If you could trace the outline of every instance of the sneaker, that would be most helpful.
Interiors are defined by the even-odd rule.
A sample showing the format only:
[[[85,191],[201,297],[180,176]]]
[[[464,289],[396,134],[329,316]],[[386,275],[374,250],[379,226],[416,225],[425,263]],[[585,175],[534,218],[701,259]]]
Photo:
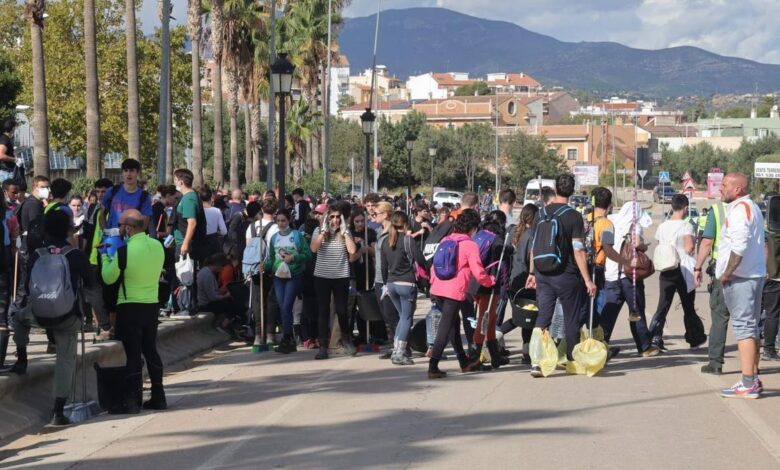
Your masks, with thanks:
[[[541,369],[538,365],[532,365],[530,373],[532,377],[537,378],[543,377],[543,375]]]
[[[740,381],[730,388],[724,389],[720,391],[720,396],[726,398],[733,398],[754,399],[758,398],[760,393],[755,384],[753,387],[745,387]]]
[[[343,342],[343,348],[344,354],[350,356],[354,356],[357,354],[357,350],[353,343],[351,341],[347,340]]]
[[[709,364],[708,364],[701,367],[701,373],[708,374],[717,375],[721,375],[722,373],[722,367],[711,366],[713,365]]]
[[[283,354],[289,354],[298,350],[294,342],[290,341],[282,341],[279,345],[274,348],[275,352]]]
[[[656,356],[660,353],[660,349],[654,346],[651,346],[639,354],[643,357],[652,357]]]
[[[763,361],[775,361],[780,360],[780,354],[779,356],[776,350],[770,350],[764,349],[762,352],[760,360]]]
[[[393,350],[391,349],[387,349],[385,352],[378,356],[380,358],[378,359],[384,360],[391,359],[393,355]]]
[[[616,346],[614,347],[609,347],[608,349],[608,353],[607,358],[605,364],[607,363],[614,358],[620,353],[621,348]]]
[[[667,348],[666,348],[663,340],[659,338],[651,340],[651,345],[655,347],[661,351],[667,351]]]

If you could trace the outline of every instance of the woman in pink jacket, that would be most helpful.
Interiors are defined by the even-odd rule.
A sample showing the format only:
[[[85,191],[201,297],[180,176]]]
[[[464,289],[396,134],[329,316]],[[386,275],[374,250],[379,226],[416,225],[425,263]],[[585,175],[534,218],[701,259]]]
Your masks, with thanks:
[[[485,287],[491,287],[495,282],[494,278],[487,274],[481,262],[478,247],[470,238],[476,231],[480,222],[479,214],[475,210],[466,209],[459,215],[454,224],[454,233],[445,239],[454,239],[458,243],[457,272],[453,278],[445,280],[439,279],[436,275],[435,270],[431,268],[431,296],[435,298],[440,308],[442,315],[429,364],[428,379],[436,379],[445,377],[446,373],[438,369],[438,365],[447,342],[450,341],[456,353],[462,371],[466,371],[469,361],[462,344],[459,325],[460,321],[459,312],[461,305],[465,300],[468,287],[472,277],[481,285]]]

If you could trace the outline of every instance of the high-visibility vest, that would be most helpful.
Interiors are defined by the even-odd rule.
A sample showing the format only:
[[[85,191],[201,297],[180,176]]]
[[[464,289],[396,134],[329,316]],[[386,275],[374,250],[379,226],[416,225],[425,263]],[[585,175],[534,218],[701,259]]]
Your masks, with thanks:
[[[724,207],[721,201],[711,206],[708,216],[715,216],[715,236],[712,247],[711,252],[711,256],[713,260],[717,260],[718,249],[721,233],[721,229],[723,221],[722,217],[724,213]]]

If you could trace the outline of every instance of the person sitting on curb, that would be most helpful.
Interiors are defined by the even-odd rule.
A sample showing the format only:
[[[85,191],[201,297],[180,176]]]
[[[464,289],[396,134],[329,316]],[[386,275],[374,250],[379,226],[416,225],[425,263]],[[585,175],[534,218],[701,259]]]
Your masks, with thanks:
[[[143,365],[142,354],[146,362],[152,387],[151,399],[143,403],[143,409],[166,409],[167,405],[163,387],[163,366],[156,344],[157,338],[159,303],[159,278],[163,268],[164,256],[163,246],[155,239],[148,236],[145,231],[145,219],[141,212],[135,209],[127,209],[121,215],[119,221],[120,235],[126,238],[128,244],[118,250],[113,259],[106,254],[102,254],[102,275],[107,285],[118,284],[116,328],[118,337],[122,341],[127,359],[126,367],[125,402],[128,415],[140,413],[140,404],[138,399],[142,394],[143,377],[142,372]]]
[[[218,283],[218,276],[228,262],[226,256],[221,253],[216,253],[208,257],[204,262],[204,267],[199,270],[197,276],[197,282],[198,310],[202,312],[212,312],[214,315],[222,318],[217,329],[232,336],[236,336],[232,328],[235,319],[240,317],[242,309],[233,299],[229,292],[221,292]]]
[[[14,341],[17,347],[17,362],[10,368],[2,371],[25,375],[28,363],[27,348],[31,328],[37,326],[45,327],[51,332],[57,345],[53,387],[54,395],[54,409],[51,424],[55,426],[62,426],[70,424],[70,420],[64,414],[64,407],[70,393],[76,365],[77,334],[81,328],[81,313],[78,296],[68,314],[55,318],[43,318],[35,315],[33,301],[29,297],[23,306],[14,316],[13,322],[14,332]],[[77,296],[83,284],[84,288],[91,288],[92,278],[87,275],[88,260],[83,252],[72,247],[68,241],[71,231],[72,218],[64,211],[54,210],[44,215],[44,237],[47,247],[38,249],[30,254],[27,277],[27,292],[31,292],[31,280],[36,263],[44,257],[50,255],[63,255],[67,261],[70,275],[70,285]],[[55,277],[60,272],[54,272]],[[36,279],[40,275],[35,273]]]

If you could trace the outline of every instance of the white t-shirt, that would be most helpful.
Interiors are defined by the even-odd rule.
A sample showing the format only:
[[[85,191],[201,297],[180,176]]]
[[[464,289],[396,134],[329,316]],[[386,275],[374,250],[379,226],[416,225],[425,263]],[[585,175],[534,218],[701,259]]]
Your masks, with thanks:
[[[273,224],[273,226],[269,228],[264,239],[267,245],[270,245],[271,237],[279,231],[278,227],[275,222],[267,220],[260,220],[253,222],[256,229],[256,232],[259,236],[264,228],[269,224]],[[245,238],[248,239],[252,238],[252,229],[251,224],[247,229],[245,234]]]
[[[619,239],[615,239],[616,235],[624,235],[621,233],[616,233],[616,229],[614,226],[611,230],[605,231],[602,235],[602,244],[607,245],[612,245],[614,250],[620,254],[625,237],[623,236]],[[607,257],[605,267],[605,281],[616,281],[625,276],[620,270],[619,264]],[[640,240],[643,240],[643,229],[637,225]]]
[[[227,235],[227,230],[222,213],[218,208],[213,207],[204,208],[204,212],[207,226],[206,231],[207,235],[218,233],[222,235]]]
[[[685,249],[685,236],[689,235],[695,238],[695,230],[693,226],[690,222],[683,220],[665,220],[658,228],[656,232],[656,239],[659,243],[673,243],[677,250],[680,260],[680,268],[686,281],[687,287],[689,292],[695,288],[695,284],[693,270],[695,266],[695,257],[687,253]]]

